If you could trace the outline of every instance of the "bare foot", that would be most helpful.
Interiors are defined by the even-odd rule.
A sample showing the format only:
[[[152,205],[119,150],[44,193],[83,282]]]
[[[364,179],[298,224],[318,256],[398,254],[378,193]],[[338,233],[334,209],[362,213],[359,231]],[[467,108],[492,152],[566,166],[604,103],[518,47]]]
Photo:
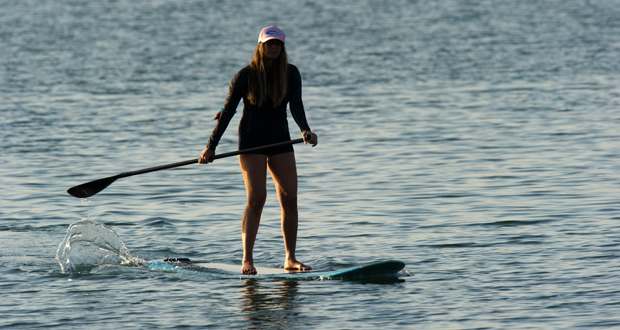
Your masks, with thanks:
[[[243,264],[241,270],[242,274],[247,275],[256,275],[257,273],[256,269],[255,268],[251,262],[243,262]]]
[[[312,268],[311,267],[301,263],[296,260],[291,260],[293,261],[289,261],[285,262],[284,268],[287,270],[291,270],[306,271],[312,270]]]

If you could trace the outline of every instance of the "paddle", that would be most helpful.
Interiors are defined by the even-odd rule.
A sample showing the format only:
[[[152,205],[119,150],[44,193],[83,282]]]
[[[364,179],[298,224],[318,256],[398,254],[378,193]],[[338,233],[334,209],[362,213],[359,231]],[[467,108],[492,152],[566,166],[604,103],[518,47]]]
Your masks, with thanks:
[[[67,192],[71,195],[78,198],[86,198],[97,194],[118,179],[130,176],[152,172],[192,164],[198,163],[198,158],[189,160],[170,164],[122,173],[117,175],[104,178],[85,183],[68,189]],[[298,139],[269,145],[230,152],[221,154],[217,154],[211,157],[212,160],[233,156],[241,154],[265,150],[268,149],[303,142],[302,138]]]

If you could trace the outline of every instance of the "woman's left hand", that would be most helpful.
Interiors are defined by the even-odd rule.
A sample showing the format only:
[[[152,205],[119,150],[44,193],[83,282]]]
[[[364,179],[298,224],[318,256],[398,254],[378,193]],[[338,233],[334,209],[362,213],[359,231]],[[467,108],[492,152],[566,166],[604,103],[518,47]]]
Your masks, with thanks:
[[[305,144],[311,144],[313,148],[314,147],[318,144],[318,138],[316,134],[312,132],[307,130],[308,131],[304,131],[302,134],[304,141]]]

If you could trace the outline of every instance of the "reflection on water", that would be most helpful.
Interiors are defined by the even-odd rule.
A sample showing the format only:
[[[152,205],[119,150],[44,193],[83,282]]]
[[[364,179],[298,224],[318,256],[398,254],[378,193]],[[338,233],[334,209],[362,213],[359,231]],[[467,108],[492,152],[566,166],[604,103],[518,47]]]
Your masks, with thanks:
[[[300,300],[298,296],[298,289],[299,283],[294,280],[288,280],[280,282],[266,282],[253,279],[244,280],[242,292],[244,300],[242,307],[242,313],[247,320],[249,328],[257,327],[275,329],[284,328],[288,328],[287,325],[300,322],[300,312],[298,308]]]

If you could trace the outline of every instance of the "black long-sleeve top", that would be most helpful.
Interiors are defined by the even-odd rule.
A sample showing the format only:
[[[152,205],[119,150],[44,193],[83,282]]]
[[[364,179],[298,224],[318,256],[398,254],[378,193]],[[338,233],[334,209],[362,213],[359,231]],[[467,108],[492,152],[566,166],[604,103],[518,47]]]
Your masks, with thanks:
[[[279,131],[288,131],[288,122],[286,118],[286,105],[290,103],[290,111],[295,121],[302,132],[310,129],[306,119],[302,98],[302,89],[301,76],[296,66],[289,64],[288,71],[288,94],[286,100],[280,105],[274,108],[270,99],[262,106],[252,105],[247,97],[248,91],[248,77],[250,70],[249,65],[242,69],[235,75],[231,81],[227,97],[223,108],[207,145],[208,149],[215,150],[223,134],[231,120],[241,99],[244,105],[242,117],[239,126],[239,133],[253,133],[258,134],[263,133],[267,134]]]

